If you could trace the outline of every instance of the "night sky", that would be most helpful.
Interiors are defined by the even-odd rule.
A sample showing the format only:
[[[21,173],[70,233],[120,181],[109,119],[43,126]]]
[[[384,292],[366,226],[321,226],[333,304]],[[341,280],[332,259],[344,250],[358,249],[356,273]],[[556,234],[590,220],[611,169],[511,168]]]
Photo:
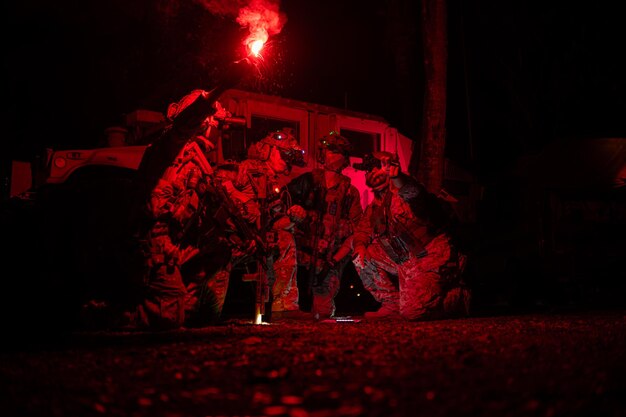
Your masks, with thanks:
[[[3,63],[5,108],[3,116],[11,134],[4,135],[5,155],[23,158],[46,147],[92,147],[102,143],[105,128],[120,123],[124,115],[138,108],[164,111],[168,104],[195,88],[209,88],[229,61],[242,57],[238,44],[247,32],[230,17],[213,15],[197,2],[177,0],[92,2],[65,0],[54,2],[35,1],[3,4],[4,34]],[[447,155],[473,172],[495,175],[521,155],[538,153],[551,141],[601,137],[626,137],[626,29],[617,5],[610,6],[595,2],[578,5],[545,1],[449,1],[448,118]],[[349,0],[283,0],[279,8],[288,18],[280,34],[273,36],[266,48],[259,76],[241,87],[254,91],[375,114],[386,118],[404,134],[418,140],[423,91],[419,2],[412,0],[363,1]]]

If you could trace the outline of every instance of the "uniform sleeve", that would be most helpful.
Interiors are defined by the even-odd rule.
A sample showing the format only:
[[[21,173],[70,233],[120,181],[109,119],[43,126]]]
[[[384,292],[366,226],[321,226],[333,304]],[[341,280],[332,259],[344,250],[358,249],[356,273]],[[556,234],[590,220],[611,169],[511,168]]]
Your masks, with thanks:
[[[360,217],[355,227],[353,237],[353,247],[356,248],[360,246],[367,246],[370,244],[373,233],[374,232],[371,220],[373,210],[371,205],[369,205]]]

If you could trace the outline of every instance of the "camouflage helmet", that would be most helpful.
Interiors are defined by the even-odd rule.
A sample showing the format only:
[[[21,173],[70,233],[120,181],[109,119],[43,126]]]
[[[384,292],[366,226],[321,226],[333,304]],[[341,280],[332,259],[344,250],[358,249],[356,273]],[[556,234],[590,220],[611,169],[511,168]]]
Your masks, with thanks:
[[[279,130],[273,131],[266,136],[250,148],[248,152],[248,157],[254,159],[267,160],[272,147],[275,147],[280,153],[283,160],[289,165],[304,167],[306,163],[304,156],[305,151],[300,146],[292,128],[284,128]]]
[[[326,135],[319,140],[319,147],[322,149],[327,149],[334,152],[343,153],[347,158],[350,152],[353,148],[349,140],[341,135],[336,131],[332,131]]]
[[[340,135],[336,131],[332,131],[319,140],[319,145],[317,155],[317,162],[323,165],[326,163],[326,151],[338,153],[344,156],[345,162],[344,160],[343,165],[337,169],[340,171],[347,166],[349,166],[349,160],[350,152],[352,149],[352,145],[348,139]]]
[[[294,128],[284,128],[282,129],[273,131],[268,133],[265,137],[260,140],[260,142],[267,144],[271,146],[275,146],[279,148],[300,147],[294,133]]]
[[[212,106],[215,111],[212,113],[205,113],[203,109],[193,104],[205,99],[207,92],[197,88],[177,101],[169,104],[166,113],[166,120],[170,123],[176,123],[177,118],[182,117],[181,125],[185,125],[185,131],[195,127],[195,137],[189,138],[193,140],[206,152],[215,149],[216,131],[218,123],[215,117],[219,114],[222,119],[226,116],[226,111],[218,101],[213,102]],[[192,106],[191,110],[185,117],[180,115]]]

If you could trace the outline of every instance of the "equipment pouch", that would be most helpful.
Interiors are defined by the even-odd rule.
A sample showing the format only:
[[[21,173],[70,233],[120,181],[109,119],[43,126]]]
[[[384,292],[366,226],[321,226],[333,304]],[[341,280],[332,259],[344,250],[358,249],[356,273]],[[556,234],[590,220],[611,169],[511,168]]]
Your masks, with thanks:
[[[409,251],[413,253],[415,257],[420,258],[426,256],[427,252],[424,245],[423,245],[421,240],[415,237],[408,233],[404,231],[400,233],[400,237],[395,238],[401,242],[402,242],[404,248],[406,248],[407,252]]]
[[[382,247],[389,257],[396,263],[400,264],[404,262],[409,259],[409,251],[408,249],[402,240],[396,237],[384,236],[380,236],[379,239]]]

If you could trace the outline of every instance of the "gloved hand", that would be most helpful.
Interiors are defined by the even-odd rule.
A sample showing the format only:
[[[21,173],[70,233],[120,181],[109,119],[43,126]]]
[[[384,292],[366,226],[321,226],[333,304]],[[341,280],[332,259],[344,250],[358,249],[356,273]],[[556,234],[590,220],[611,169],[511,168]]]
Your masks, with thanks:
[[[381,157],[381,164],[382,168],[387,172],[390,178],[397,178],[400,173],[400,166],[399,161],[394,156],[394,158],[385,155],[385,156]]]
[[[355,266],[363,268],[370,262],[370,257],[366,246],[362,245],[358,245],[354,247],[353,260]]]
[[[276,219],[272,225],[272,230],[281,230],[292,231],[294,224],[293,220],[288,216],[282,216],[277,219]]]
[[[294,205],[289,208],[287,213],[292,221],[295,223],[300,223],[305,220],[307,216],[307,212],[306,211],[302,206],[298,205]]]

